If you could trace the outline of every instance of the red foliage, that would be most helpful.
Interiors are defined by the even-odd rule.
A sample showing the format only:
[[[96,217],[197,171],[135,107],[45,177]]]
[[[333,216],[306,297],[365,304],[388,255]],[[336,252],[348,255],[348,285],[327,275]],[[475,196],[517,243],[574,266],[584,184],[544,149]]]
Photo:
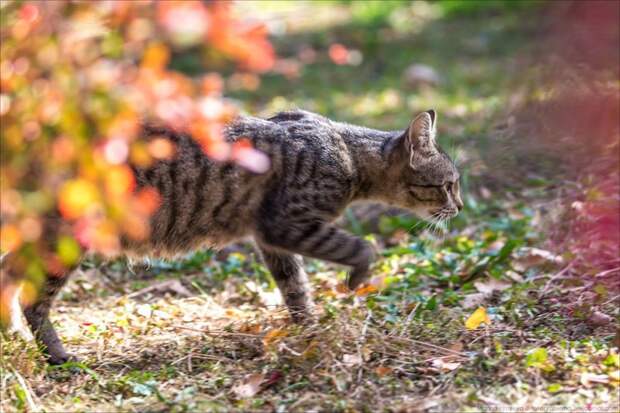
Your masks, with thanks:
[[[142,238],[149,235],[148,218],[159,205],[159,195],[151,188],[134,194],[134,179],[126,161],[146,166],[153,160],[173,155],[174,151],[166,141],[156,139],[147,144],[138,139],[142,118],[193,133],[208,155],[218,159],[232,159],[249,167],[263,168],[261,154],[252,148],[233,149],[221,137],[222,126],[235,116],[236,109],[222,99],[224,81],[218,73],[209,73],[198,81],[168,68],[172,53],[192,47],[201,47],[220,64],[226,60],[246,71],[262,72],[273,68],[275,55],[263,27],[248,23],[234,15],[230,2],[189,1],[180,1],[4,2],[0,31],[2,61],[0,65],[0,160],[0,251],[13,253],[32,286],[37,287],[45,273],[60,273],[79,259],[81,247],[112,255],[119,251],[119,236]],[[59,226],[56,239],[49,241],[43,229],[44,216],[57,209],[66,222]],[[12,288],[14,281],[5,274],[0,278],[1,289]]]

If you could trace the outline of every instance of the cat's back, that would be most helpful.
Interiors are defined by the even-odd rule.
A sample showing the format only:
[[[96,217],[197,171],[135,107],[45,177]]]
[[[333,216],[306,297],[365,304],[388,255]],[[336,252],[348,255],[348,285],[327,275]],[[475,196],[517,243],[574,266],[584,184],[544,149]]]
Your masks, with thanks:
[[[243,137],[250,139],[256,148],[268,154],[272,161],[272,168],[276,175],[283,171],[298,175],[303,173],[304,165],[317,164],[312,168],[317,168],[327,174],[331,171],[339,174],[343,172],[337,165],[346,167],[350,163],[348,149],[335,123],[320,115],[299,109],[281,112],[267,119],[245,116],[240,117],[227,128],[227,140],[233,141]]]
[[[283,111],[267,119],[248,116],[240,116],[226,128],[226,137],[228,141],[234,141],[242,137],[247,137],[257,144],[263,143],[280,144],[294,144],[298,142],[320,142],[324,144],[333,143],[334,139],[338,139],[338,132],[332,121],[318,114],[302,110]]]
[[[252,140],[256,148],[268,154],[271,160],[271,176],[264,189],[265,198],[260,209],[268,215],[273,215],[274,211],[305,211],[310,214],[321,215],[328,219],[337,216],[351,196],[353,182],[357,179],[355,166],[350,152],[338,128],[338,124],[320,115],[300,110],[294,110],[279,113],[267,119],[251,118],[239,118],[228,131],[239,136],[246,136]]]

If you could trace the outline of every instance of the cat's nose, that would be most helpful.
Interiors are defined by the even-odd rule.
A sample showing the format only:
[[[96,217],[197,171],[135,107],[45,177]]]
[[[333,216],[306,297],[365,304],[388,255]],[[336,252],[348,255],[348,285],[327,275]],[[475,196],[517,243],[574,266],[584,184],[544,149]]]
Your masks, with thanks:
[[[462,201],[459,199],[458,201],[457,199],[456,205],[459,212],[463,209],[464,205]]]

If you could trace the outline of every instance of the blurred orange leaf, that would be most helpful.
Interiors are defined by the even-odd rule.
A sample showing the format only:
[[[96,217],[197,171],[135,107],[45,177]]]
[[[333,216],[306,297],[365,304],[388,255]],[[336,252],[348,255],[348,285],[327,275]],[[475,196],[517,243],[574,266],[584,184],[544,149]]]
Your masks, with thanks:
[[[155,188],[151,187],[146,187],[137,192],[134,196],[134,202],[136,210],[144,215],[149,215],[153,213],[159,206],[161,202],[161,197],[159,193]]]
[[[175,154],[176,150],[175,145],[168,139],[164,137],[158,137],[149,142],[148,147],[148,151],[151,156],[157,159],[169,159]]]
[[[149,45],[146,49],[144,53],[141,67],[154,70],[161,70],[167,65],[170,55],[169,49],[162,43],[154,42]]]
[[[266,347],[271,345],[277,342],[288,335],[288,331],[281,329],[274,329],[267,332],[263,338],[263,343]]]
[[[119,165],[109,168],[105,176],[105,186],[106,192],[112,199],[121,198],[129,194],[134,190],[135,180],[132,170],[126,165]]]
[[[0,251],[5,252],[12,251],[19,247],[22,241],[21,233],[18,228],[14,225],[9,224],[7,225],[3,225],[0,229]]]
[[[388,375],[392,373],[393,369],[384,366],[380,366],[375,369],[375,373],[380,377],[382,377]]]
[[[336,292],[340,293],[341,294],[348,294],[350,291],[348,287],[343,283],[341,282],[337,284],[335,288]]]
[[[345,65],[348,61],[348,57],[349,53],[346,47],[339,43],[335,43],[330,46],[328,52],[330,59],[335,63],[339,65]]]
[[[93,183],[84,179],[74,179],[66,182],[61,188],[58,195],[59,201],[59,209],[62,215],[68,219],[74,219],[78,218],[86,213],[88,209],[98,202],[99,198],[99,192]]]
[[[355,290],[355,295],[360,296],[364,296],[379,291],[377,287],[375,285],[371,284],[366,284],[361,286]]]

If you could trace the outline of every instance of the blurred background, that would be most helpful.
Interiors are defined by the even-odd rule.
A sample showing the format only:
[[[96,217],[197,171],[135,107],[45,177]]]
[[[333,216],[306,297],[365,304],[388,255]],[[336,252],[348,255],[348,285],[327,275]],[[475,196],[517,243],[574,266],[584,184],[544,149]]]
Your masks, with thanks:
[[[20,283],[24,302],[32,301],[47,274],[58,274],[77,263],[86,248],[111,257],[119,252],[119,236],[148,237],[148,218],[159,202],[156,192],[134,192],[129,161],[144,165],[171,155],[166,143],[145,144],[139,140],[140,124],[145,118],[191,134],[214,160],[234,159],[252,168],[246,148],[231,147],[220,139],[222,127],[239,113],[265,117],[290,108],[302,108],[338,120],[380,129],[405,129],[413,114],[432,108],[438,112],[438,139],[461,169],[465,210],[443,231],[433,230],[406,213],[367,204],[348,210],[341,224],[374,242],[383,254],[371,287],[350,302],[336,287],[344,272],[326,263],[308,261],[322,311],[336,321],[342,315],[363,321],[369,312],[394,329],[426,326],[409,337],[443,344],[463,338],[460,329],[441,337],[429,320],[455,320],[484,303],[494,321],[522,326],[518,319],[551,312],[561,318],[562,331],[548,340],[590,339],[611,345],[619,311],[607,308],[617,303],[620,276],[619,3],[615,1],[456,1],[452,0],[422,1],[4,1],[0,3],[1,62],[0,67],[0,251],[14,255],[20,277],[1,275],[2,321],[9,320],[8,304]],[[77,279],[60,298],[61,332],[93,359],[97,342],[125,342],[125,346],[139,346],[126,335],[156,318],[162,331],[181,319],[193,326],[259,333],[279,302],[274,286],[249,246],[242,244],[219,252],[203,251],[174,262],[153,260],[147,271],[138,266],[129,271],[123,260],[106,263],[94,256],[81,265]],[[385,393],[379,383],[392,373],[375,371],[380,381],[359,391],[357,400],[339,388],[325,392],[323,407],[341,399],[342,408],[359,406],[374,390],[378,403],[394,407],[409,403],[401,393]],[[133,397],[157,404],[160,393],[133,385],[153,381],[155,376],[131,378],[95,401],[82,396],[83,409]],[[490,385],[453,376],[426,389],[438,393]],[[192,299],[208,297],[215,308],[207,326],[200,324]],[[47,238],[44,216],[58,209],[64,221],[54,239]],[[47,406],[67,407],[57,388],[38,401]],[[20,392],[2,391],[11,408],[31,403]],[[36,351],[18,371],[37,381]],[[213,388],[200,389],[225,407],[231,399]],[[309,377],[299,391],[321,391],[321,385]],[[281,395],[264,396],[274,406],[291,406]],[[533,398],[528,390],[518,389],[502,398]],[[112,380],[109,371],[98,363],[100,380]],[[154,278],[164,287],[144,291]],[[518,379],[534,382],[529,370]],[[505,295],[497,302],[486,302],[499,293]],[[192,407],[189,396],[177,404]],[[83,298],[91,299],[92,308],[84,308]],[[588,374],[607,374],[598,367]],[[549,403],[570,403],[561,397]],[[407,392],[425,393],[403,385]],[[88,311],[88,324],[79,318]],[[510,342],[514,349],[528,345]],[[115,314],[118,301],[125,305]]]

